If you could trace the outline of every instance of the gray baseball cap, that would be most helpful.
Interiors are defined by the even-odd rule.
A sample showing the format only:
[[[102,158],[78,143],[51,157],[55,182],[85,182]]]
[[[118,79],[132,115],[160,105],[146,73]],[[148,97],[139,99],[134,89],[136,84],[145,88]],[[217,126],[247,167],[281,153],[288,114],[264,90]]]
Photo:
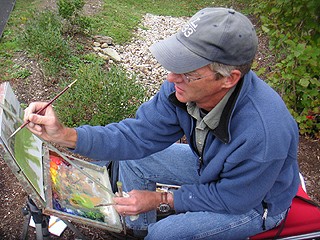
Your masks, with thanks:
[[[214,62],[236,66],[249,63],[254,59],[257,49],[258,43],[258,39],[253,25],[247,17],[240,13],[232,9],[220,8],[205,8],[196,13],[179,32],[169,37],[154,44],[150,48],[151,52],[162,66],[168,70],[175,73],[185,73],[190,72]]]

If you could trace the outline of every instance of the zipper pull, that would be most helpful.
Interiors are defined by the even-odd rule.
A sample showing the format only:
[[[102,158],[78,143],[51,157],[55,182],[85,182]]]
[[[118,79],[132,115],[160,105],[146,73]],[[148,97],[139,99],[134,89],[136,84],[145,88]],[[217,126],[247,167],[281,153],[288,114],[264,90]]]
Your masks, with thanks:
[[[199,163],[198,171],[198,175],[200,176],[200,172],[203,164],[203,159],[201,155],[198,159]]]
[[[265,220],[267,219],[268,211],[267,207],[266,209],[265,207],[263,214],[262,219]]]
[[[264,209],[262,217],[263,223],[262,227],[265,232],[266,229],[266,221],[268,213],[268,208],[266,207],[264,207]]]

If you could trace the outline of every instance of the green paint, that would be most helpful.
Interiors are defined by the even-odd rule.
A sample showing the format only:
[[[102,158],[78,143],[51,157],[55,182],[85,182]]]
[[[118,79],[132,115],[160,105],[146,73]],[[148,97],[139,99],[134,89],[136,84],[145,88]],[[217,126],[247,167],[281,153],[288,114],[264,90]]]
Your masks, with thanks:
[[[38,148],[41,146],[33,134],[25,128],[16,134],[15,138],[14,153],[16,160],[23,172],[26,176],[30,182],[39,194],[39,195],[43,195],[42,192],[43,187],[42,176],[43,172],[42,165],[42,150]]]

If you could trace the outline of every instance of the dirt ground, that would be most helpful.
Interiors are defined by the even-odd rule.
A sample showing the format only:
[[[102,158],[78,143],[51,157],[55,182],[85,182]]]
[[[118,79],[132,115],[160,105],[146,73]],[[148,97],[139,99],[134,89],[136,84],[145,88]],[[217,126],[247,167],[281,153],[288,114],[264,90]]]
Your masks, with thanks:
[[[24,190],[2,158],[0,158],[0,187],[1,191],[0,198],[1,205],[0,212],[1,221],[0,224],[0,239],[10,240],[19,239],[22,233],[23,225],[25,222],[25,218],[22,213],[22,208],[26,206],[27,196],[28,196]],[[311,198],[320,204],[320,163],[319,165],[320,151],[319,142],[302,137],[300,142],[299,151],[299,164],[306,183],[307,190]],[[110,233],[106,231],[81,224],[74,223],[77,229],[88,239],[96,240],[105,239],[117,239]],[[77,239],[73,231],[68,227],[59,238],[51,235],[51,239],[61,239],[66,240],[73,239]],[[28,239],[36,239],[35,229],[30,227],[28,233]]]
[[[21,209],[26,205],[27,195],[23,188],[0,156],[0,187],[1,191],[0,198],[1,205],[0,212],[0,218],[2,219],[0,223],[0,239],[19,239],[22,233],[23,225],[25,220]],[[54,81],[48,80],[44,81],[42,72],[39,66],[34,60],[27,57],[23,53],[19,53],[16,57],[16,62],[29,69],[33,74],[26,79],[22,80],[14,79],[10,82],[14,89],[16,94],[21,102],[26,103],[37,100],[45,100],[49,99],[49,93],[56,92],[57,87]],[[301,173],[303,174],[305,181],[307,190],[311,198],[320,204],[320,147],[319,140],[314,140],[301,136],[298,155]],[[89,239],[115,239],[111,234],[103,230],[80,224],[75,224],[79,231]],[[263,36],[259,36],[260,40],[259,52],[257,58],[260,66],[270,66],[270,57],[268,61],[264,63],[265,55],[268,54],[267,41]],[[59,239],[77,239],[73,231],[67,228]],[[95,0],[89,0],[96,9],[86,9],[90,15],[100,7],[99,1]],[[36,239],[34,228],[29,228],[28,235],[30,239]],[[40,89],[36,92],[34,89]],[[57,237],[51,237],[57,240]],[[54,0],[49,1],[47,2],[54,2]]]

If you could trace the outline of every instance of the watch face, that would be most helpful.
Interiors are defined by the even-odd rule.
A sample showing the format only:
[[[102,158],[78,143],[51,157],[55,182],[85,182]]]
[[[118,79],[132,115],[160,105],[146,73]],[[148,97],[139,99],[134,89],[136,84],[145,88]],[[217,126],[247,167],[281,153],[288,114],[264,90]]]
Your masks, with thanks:
[[[171,208],[170,207],[168,204],[164,203],[163,203],[159,205],[159,211],[163,213],[165,213],[169,212]]]

